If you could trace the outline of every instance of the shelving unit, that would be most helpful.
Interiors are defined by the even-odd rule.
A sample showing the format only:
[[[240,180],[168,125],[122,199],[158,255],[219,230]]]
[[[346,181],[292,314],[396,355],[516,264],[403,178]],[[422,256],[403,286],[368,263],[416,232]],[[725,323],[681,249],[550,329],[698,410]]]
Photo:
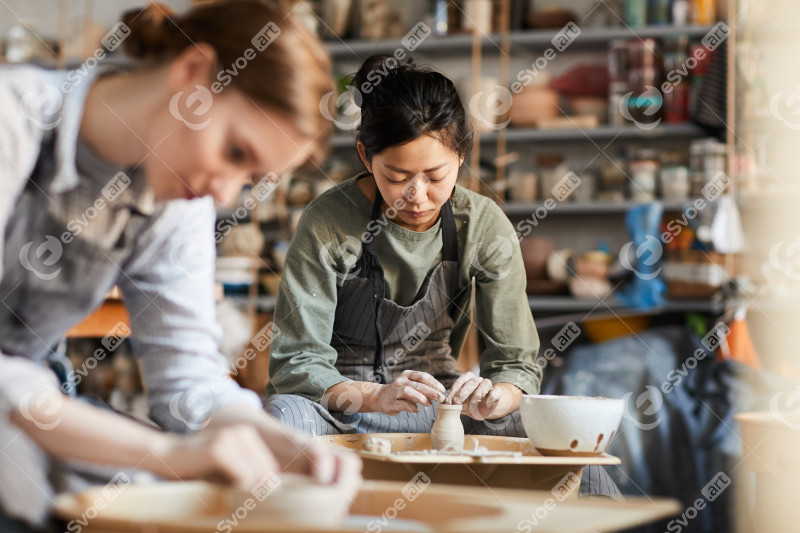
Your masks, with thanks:
[[[648,313],[659,312],[686,312],[691,311],[717,313],[722,311],[723,305],[722,300],[669,300],[662,306],[654,310],[650,309],[642,311],[624,306],[611,297],[603,300],[597,299],[586,299],[567,296],[529,296],[528,302],[535,315],[538,309],[556,312],[574,312],[598,310],[622,310]]]
[[[545,143],[568,142],[603,141],[653,141],[673,139],[689,139],[702,137],[706,134],[701,127],[692,123],[683,123],[669,124],[665,123],[650,131],[646,131],[634,126],[613,126],[605,125],[589,129],[564,129],[550,130],[530,128],[515,128],[511,127],[503,130],[507,142],[532,142]],[[331,148],[354,148],[356,141],[354,135],[346,133],[336,133],[331,140]],[[499,132],[483,132],[479,134],[482,143],[495,142],[499,136]]]
[[[391,53],[400,47],[399,39],[372,40],[330,41],[325,44],[334,61],[346,59],[362,58],[372,54]],[[473,42],[473,35],[461,34],[460,35],[432,36],[423,41],[412,53],[416,54],[461,54],[469,51]],[[631,38],[633,30],[623,27],[613,28],[589,28],[581,31],[580,36],[569,46],[569,50],[582,50],[591,49],[601,44],[606,44],[609,40]],[[508,37],[511,47],[522,47],[532,50],[542,50],[553,46],[551,40],[558,30],[526,30],[510,32]],[[698,38],[706,35],[713,26],[651,26],[635,29],[635,35],[641,38],[661,38],[684,34],[692,38]],[[480,46],[483,51],[500,50],[503,34],[494,34],[480,38]]]
[[[496,145],[498,158],[507,152],[507,145],[514,145],[514,151],[526,143],[540,145],[625,142],[648,143],[688,141],[708,135],[703,128],[693,123],[662,123],[657,128],[647,131],[632,125],[623,126],[603,125],[590,129],[568,129],[550,130],[510,127],[497,131],[479,133],[473,152],[480,154],[481,145]],[[497,34],[481,38],[471,35],[431,36],[412,52],[417,56],[472,55],[473,84],[481,68],[482,55],[500,54],[500,80],[509,78],[509,63],[511,54],[531,54],[553,47],[551,40],[558,30],[537,30]],[[608,42],[615,39],[646,38],[663,38],[683,34],[696,41],[707,34],[714,26],[671,27],[671,26],[641,28],[586,28],[563,53],[585,52],[606,49]],[[583,300],[566,296],[531,296],[528,301],[535,316],[541,312],[558,313],[605,311],[642,312],[628,309],[615,301]],[[612,203],[606,202],[576,203],[559,202],[554,209],[548,210],[548,216],[599,217],[621,217],[636,203],[630,202]],[[328,43],[328,48],[336,62],[359,59],[375,53],[391,53],[399,47],[396,40],[358,41]],[[721,300],[674,300],[646,312],[655,314],[692,311],[719,313],[725,305]],[[505,212],[513,221],[530,215],[543,207],[544,202],[524,203],[501,203]],[[344,131],[334,136],[332,144],[333,149],[352,149],[355,143],[354,135]],[[665,212],[681,212],[690,202],[667,202],[662,204]],[[498,182],[504,181],[504,171],[499,169]],[[471,167],[477,163],[479,155],[474,155]],[[500,24],[508,24],[507,18]]]
[[[613,310],[618,311],[628,311],[641,313],[666,312],[686,312],[690,311],[714,313],[718,313],[723,310],[724,304],[721,299],[699,300],[668,300],[665,305],[654,310],[650,309],[644,311],[628,308],[610,297],[605,300],[576,298],[569,296],[529,296],[528,301],[534,315],[541,311],[565,313]],[[270,313],[274,311],[276,300],[275,296],[263,295],[258,297],[238,296],[227,296],[236,304],[242,306],[254,306],[259,312]]]
[[[556,203],[555,207],[547,212],[548,216],[555,215],[620,215],[625,213],[629,209],[638,204],[631,202],[618,203],[608,202],[601,202],[596,202],[576,203],[562,202]],[[538,209],[546,207],[543,202],[536,202],[534,203],[509,203],[505,204],[504,209],[505,213],[510,216],[524,216],[532,214]],[[663,202],[663,207],[665,212],[677,212],[683,209],[686,204],[679,202]]]
[[[510,151],[524,150],[526,143],[541,146],[595,144],[607,145],[618,142],[639,143],[651,146],[657,143],[682,143],[706,136],[707,132],[696,123],[663,123],[651,130],[645,130],[634,125],[602,125],[589,129],[546,129],[509,127],[496,131],[477,133],[472,160],[466,166],[476,169],[482,146],[497,146],[496,154],[499,158]],[[431,35],[410,53],[421,62],[429,62],[435,57],[444,58],[463,57],[472,59],[473,84],[480,75],[482,56],[500,56],[500,79],[514,78],[509,66],[511,56],[534,56],[554,46],[552,40],[558,29],[504,32],[481,37],[466,33],[443,36]],[[582,28],[580,33],[561,54],[605,52],[610,41],[635,37],[661,39],[683,34],[696,41],[705,36],[714,26],[654,26],[632,29],[623,26],[610,28]],[[347,64],[347,70],[370,55],[380,53],[392,54],[400,48],[407,52],[398,39],[327,41],[326,46],[335,64]],[[589,218],[604,217],[606,221],[617,217],[622,224],[622,216],[637,203],[628,201],[619,203],[603,202],[576,203],[559,201],[555,208],[548,211],[548,216]],[[565,313],[594,310],[598,303],[594,300],[581,300],[565,296],[554,297],[532,296],[529,301],[533,312]],[[719,302],[675,300],[649,312],[656,313],[689,311],[716,312],[723,307]],[[500,204],[513,223],[544,207],[544,202],[522,203],[504,203]],[[354,132],[339,131],[333,135],[330,145],[334,153],[354,150],[356,142]],[[260,311],[272,312],[276,300],[271,296],[256,296],[233,298],[241,304],[253,305]],[[664,211],[678,213],[688,206],[690,202],[663,202]],[[614,302],[605,302],[600,305],[607,310],[625,311],[624,305]],[[504,168],[499,168],[498,183],[505,179]],[[508,28],[508,13],[499,26]]]

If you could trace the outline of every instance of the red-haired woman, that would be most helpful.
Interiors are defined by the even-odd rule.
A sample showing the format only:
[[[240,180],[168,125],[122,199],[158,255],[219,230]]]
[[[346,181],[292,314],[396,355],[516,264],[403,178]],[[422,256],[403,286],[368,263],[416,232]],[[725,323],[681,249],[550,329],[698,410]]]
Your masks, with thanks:
[[[318,111],[321,98],[333,89],[329,59],[319,40],[290,15],[259,1],[238,0],[211,4],[174,17],[157,3],[127,14],[103,42],[107,50],[121,46],[134,61],[132,67],[99,66],[88,72],[47,71],[31,66],[0,68],[0,424],[0,530],[6,532],[43,521],[49,503],[45,451],[53,456],[150,469],[168,478],[221,477],[248,487],[278,469],[292,470],[342,485],[345,496],[358,486],[360,463],[354,456],[331,452],[265,414],[258,395],[237,386],[230,378],[228,365],[219,351],[213,291],[215,202],[229,203],[246,183],[290,170],[323,152],[331,126]],[[130,317],[132,347],[141,360],[153,420],[170,431],[204,428],[194,438],[165,435],[63,397],[44,365],[67,330],[96,308],[114,284],[121,288]]]

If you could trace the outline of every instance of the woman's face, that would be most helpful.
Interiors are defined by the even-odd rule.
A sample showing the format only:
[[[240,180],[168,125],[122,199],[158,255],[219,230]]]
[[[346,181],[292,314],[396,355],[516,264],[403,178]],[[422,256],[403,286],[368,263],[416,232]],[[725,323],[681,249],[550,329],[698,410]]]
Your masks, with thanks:
[[[149,186],[159,201],[182,198],[189,199],[210,195],[220,204],[227,205],[235,199],[245,184],[257,182],[270,172],[280,176],[307,160],[309,141],[298,132],[289,119],[271,109],[266,109],[253,103],[246,95],[232,86],[225,87],[219,94],[212,93],[207,82],[214,74],[206,65],[173,64],[169,72],[170,93],[169,104],[153,120],[148,128],[145,141],[152,149],[143,162]],[[207,58],[201,57],[197,61],[201,63]]]
[[[363,145],[359,142],[358,149],[367,168],[374,177],[377,186],[386,204],[397,209],[398,215],[393,221],[400,226],[413,231],[426,231],[436,223],[442,206],[449,198],[454,188],[462,160],[457,154],[434,137],[424,135],[407,143],[390,147],[373,156],[371,161],[366,161]]]

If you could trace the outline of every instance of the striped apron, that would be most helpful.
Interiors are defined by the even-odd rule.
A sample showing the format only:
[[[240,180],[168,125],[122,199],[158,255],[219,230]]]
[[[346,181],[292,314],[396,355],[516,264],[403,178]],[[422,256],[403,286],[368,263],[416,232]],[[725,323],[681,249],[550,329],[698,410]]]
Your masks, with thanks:
[[[442,261],[436,266],[424,285],[417,300],[409,306],[402,306],[385,298],[385,280],[375,244],[376,234],[370,232],[351,277],[339,287],[331,344],[337,351],[336,369],[347,379],[385,384],[390,383],[406,369],[428,372],[449,389],[459,375],[450,345],[450,337],[454,324],[455,312],[466,304],[471,285],[458,289],[459,257],[455,220],[449,199],[441,208]],[[418,405],[418,413],[402,412],[395,416],[377,412],[357,412],[358,406],[344,400],[335,411],[299,395],[275,394],[266,398],[265,411],[288,424],[313,435],[327,435],[343,433],[429,433],[435,417],[434,406]],[[466,434],[527,437],[518,411],[496,420],[477,421],[465,415],[460,417]],[[584,469],[580,492],[616,496],[620,493],[603,469],[589,467]],[[369,228],[380,228],[382,198],[378,190],[373,206]]]
[[[448,389],[457,378],[456,360],[451,352],[450,337],[459,303],[466,304],[471,286],[458,288],[459,258],[455,221],[449,199],[441,208],[442,259],[428,277],[417,299],[409,306],[402,306],[385,298],[385,280],[375,243],[380,227],[382,197],[377,191],[369,227],[376,229],[364,243],[352,277],[346,280],[338,290],[331,346],[337,350],[336,368],[346,379],[389,384],[406,369],[428,372]],[[266,404],[267,411],[290,425],[316,435],[344,433],[401,432],[430,432],[435,414],[433,406],[419,406],[419,413],[402,412],[395,416],[377,412],[357,413],[357,407],[346,401],[336,410],[328,410],[318,403],[297,395],[279,394],[268,397]],[[468,434],[524,435],[519,413],[492,421],[477,421],[463,415],[462,421]]]

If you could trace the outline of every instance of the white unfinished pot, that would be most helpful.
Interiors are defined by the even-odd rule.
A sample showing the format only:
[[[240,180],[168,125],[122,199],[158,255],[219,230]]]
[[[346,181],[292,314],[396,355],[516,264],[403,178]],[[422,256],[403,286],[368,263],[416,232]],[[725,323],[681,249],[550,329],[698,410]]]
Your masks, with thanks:
[[[616,434],[623,414],[624,400],[594,397],[544,395],[523,395],[520,407],[522,421],[530,442],[543,455],[565,455],[592,456],[602,453]]]
[[[462,405],[439,404],[435,406],[436,414],[436,418],[431,431],[431,444],[433,450],[463,452],[464,438],[465,434],[460,418]]]

